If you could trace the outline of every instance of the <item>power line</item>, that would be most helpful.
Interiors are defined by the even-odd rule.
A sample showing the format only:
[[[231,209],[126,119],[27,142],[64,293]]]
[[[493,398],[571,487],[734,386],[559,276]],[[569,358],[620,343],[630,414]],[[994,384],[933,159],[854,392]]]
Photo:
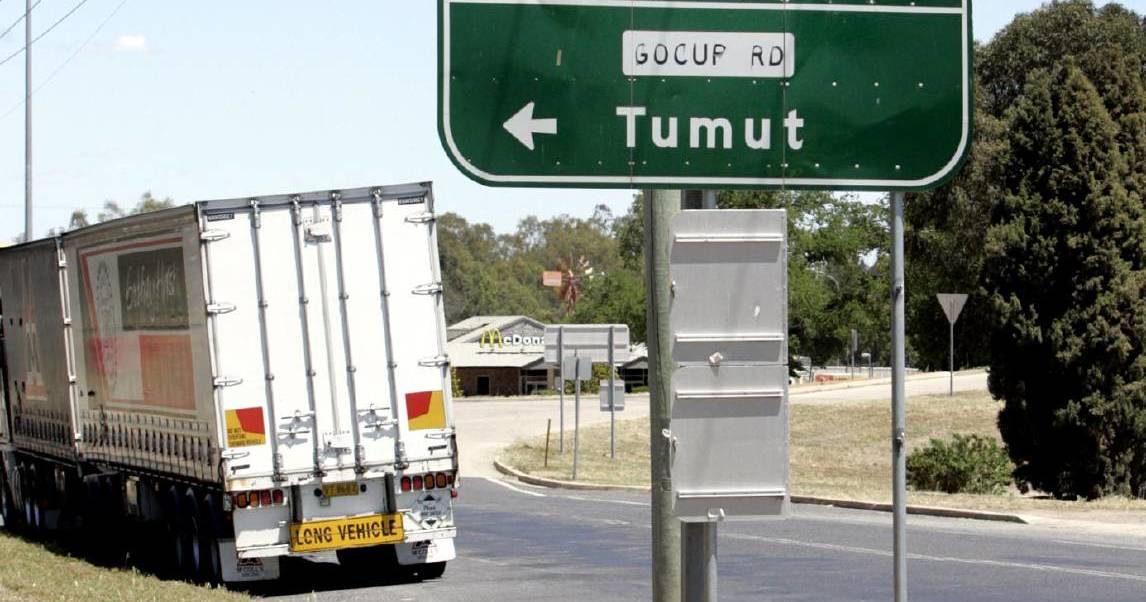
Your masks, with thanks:
[[[106,25],[122,8],[129,0],[122,0],[119,4],[106,16],[81,45],[76,48],[67,59],[53,70],[46,79],[34,88],[33,92],[33,96],[46,86],[71,62],[83,51],[102,30]],[[0,116],[0,121],[4,120],[24,105],[25,101],[20,101]]]
[[[26,18],[27,14],[23,13],[11,25],[2,32],[0,32],[0,39],[2,39],[9,33]],[[42,0],[37,0],[32,6],[32,11],[39,5]]]
[[[50,26],[34,38],[29,44],[33,44],[37,42],[49,33],[78,10],[90,0],[81,0],[75,6]],[[9,55],[0,61],[0,66],[2,66],[15,58],[27,50],[27,45]]]

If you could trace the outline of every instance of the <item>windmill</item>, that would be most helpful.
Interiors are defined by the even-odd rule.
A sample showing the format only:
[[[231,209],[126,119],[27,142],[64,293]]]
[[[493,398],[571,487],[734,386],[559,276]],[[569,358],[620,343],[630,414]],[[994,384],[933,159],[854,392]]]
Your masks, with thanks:
[[[564,303],[567,311],[573,307],[581,296],[584,281],[592,278],[594,271],[587,258],[583,255],[575,260],[571,259],[567,262],[563,260],[559,261],[558,270],[544,272],[543,277],[543,284],[548,287],[554,288]]]

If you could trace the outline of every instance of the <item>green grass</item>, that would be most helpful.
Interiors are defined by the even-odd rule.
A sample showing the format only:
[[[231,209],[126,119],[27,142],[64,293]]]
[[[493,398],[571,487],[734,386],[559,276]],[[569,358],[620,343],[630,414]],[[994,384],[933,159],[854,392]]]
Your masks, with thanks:
[[[820,402],[791,404],[790,437],[791,486],[792,494],[880,502],[891,502],[890,436],[891,410],[888,401],[867,402]],[[931,438],[948,439],[955,433],[978,434],[999,439],[995,420],[1001,405],[983,392],[943,396],[927,396],[908,399],[907,418],[909,451],[926,445]],[[582,429],[578,480],[600,483],[649,486],[649,432],[647,418],[618,422],[617,461],[608,458],[609,426],[605,424]],[[1014,487],[1001,495],[958,495],[910,491],[908,503],[994,511],[1049,511],[1053,512],[1146,510],[1146,501],[1112,498],[1089,502],[1063,502],[1022,495]],[[571,476],[571,433],[566,434],[566,455],[556,453],[556,435],[552,437],[548,467],[544,466],[544,436],[520,441],[502,452],[501,460],[532,475],[568,480]]]
[[[128,569],[102,567],[69,555],[66,551],[51,544],[32,542],[11,534],[0,532],[0,602],[61,601],[87,601],[188,600],[214,602],[234,602],[251,599],[247,596],[222,589],[211,589],[177,581],[167,581]]]

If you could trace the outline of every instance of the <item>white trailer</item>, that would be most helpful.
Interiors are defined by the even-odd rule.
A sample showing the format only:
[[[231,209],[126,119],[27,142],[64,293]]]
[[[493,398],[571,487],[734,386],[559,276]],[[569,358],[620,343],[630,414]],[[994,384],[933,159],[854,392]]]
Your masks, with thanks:
[[[76,526],[113,541],[141,525],[148,531],[133,544],[190,576],[213,582],[275,579],[280,557],[336,550],[341,562],[369,570],[437,577],[454,554],[453,500],[459,480],[432,193],[429,183],[360,189],[207,202],[121,219],[0,251],[3,388],[0,439],[4,523],[33,530]]]

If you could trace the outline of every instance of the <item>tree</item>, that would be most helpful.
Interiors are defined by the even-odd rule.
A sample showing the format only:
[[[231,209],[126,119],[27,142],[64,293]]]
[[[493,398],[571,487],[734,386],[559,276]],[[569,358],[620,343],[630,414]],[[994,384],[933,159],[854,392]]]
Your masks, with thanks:
[[[1068,59],[1061,66],[1033,72],[1008,113],[1002,183],[1005,193],[994,209],[985,245],[984,284],[997,319],[992,335],[990,392],[1005,401],[998,425],[1016,466],[1015,478],[1020,487],[1043,490],[1062,497],[1120,494],[1146,497],[1146,353],[1146,203],[1146,166],[1129,164],[1127,157],[1146,157],[1141,114],[1127,114],[1124,107],[1140,106],[1134,101],[1105,99],[1076,59]],[[1145,97],[1139,62],[1121,60],[1117,51],[1103,54],[1112,61],[1101,71],[1129,85],[1117,94]]]
[[[174,207],[176,202],[170,197],[160,199],[155,197],[148,191],[142,194],[138,203],[130,209],[125,209],[115,200],[106,200],[102,209],[97,215],[97,222],[103,222],[128,216],[146,213]],[[86,212],[82,212],[85,222],[86,220]],[[73,212],[73,220],[76,216],[77,212]]]

